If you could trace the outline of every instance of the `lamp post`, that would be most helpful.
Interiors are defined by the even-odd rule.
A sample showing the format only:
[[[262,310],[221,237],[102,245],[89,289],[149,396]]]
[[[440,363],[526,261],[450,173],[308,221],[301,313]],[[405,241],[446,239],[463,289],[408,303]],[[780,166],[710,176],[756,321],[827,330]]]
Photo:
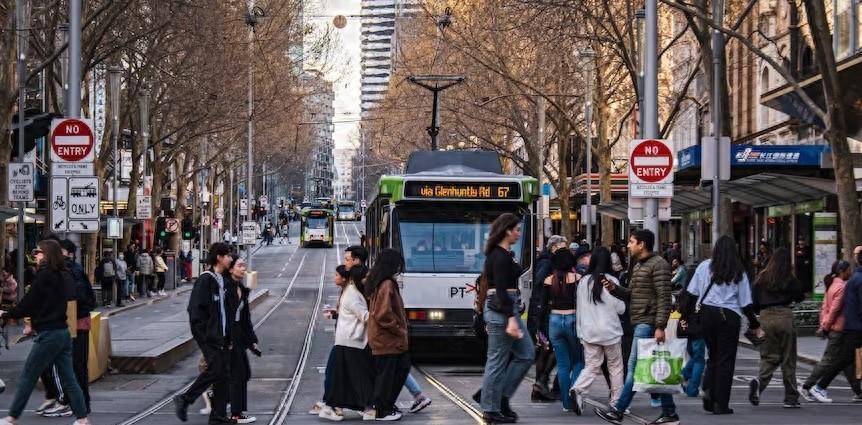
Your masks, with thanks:
[[[143,168],[142,173],[144,186],[141,192],[142,196],[151,196],[151,194],[146,186],[148,181],[147,177],[148,173],[148,169],[147,164],[148,160],[149,140],[149,105],[150,91],[147,87],[140,91],[139,103],[140,123],[142,144]],[[148,248],[149,238],[144,234],[143,248]],[[152,206],[151,202],[146,205]],[[152,211],[148,213],[151,215]]]
[[[712,182],[712,214],[713,218],[711,231],[713,245],[718,240],[721,231],[720,225],[721,221],[720,210],[721,200],[720,183],[722,120],[721,112],[722,108],[721,100],[721,82],[720,78],[722,73],[721,58],[724,54],[724,35],[714,28],[712,32],[713,70],[713,89],[711,111],[712,109],[713,132],[715,147],[715,153]],[[723,20],[724,10],[724,0],[713,0],[713,19],[716,26],[720,26]]]
[[[28,48],[29,35],[30,5],[29,0],[16,0],[16,12],[18,43],[17,68],[18,74],[18,146],[18,162],[24,162],[25,136],[26,83],[26,56]],[[24,213],[26,206],[26,202],[21,202],[18,209],[17,232],[17,273],[18,283],[17,298],[19,302],[23,296],[24,269],[25,229]]]
[[[635,41],[637,76],[637,86],[636,90],[638,102],[638,124],[637,133],[638,137],[643,137],[644,107],[643,102],[644,98],[643,94],[644,84],[644,73],[645,51],[643,38],[645,34],[644,28],[646,16],[645,10],[640,9],[635,12],[635,20],[634,24],[636,36]]]
[[[586,164],[587,188],[586,199],[587,203],[586,222],[586,234],[588,243],[593,246],[593,225],[592,200],[592,187],[591,183],[592,167],[592,124],[593,102],[593,82],[595,70],[595,61],[596,53],[592,48],[588,47],[579,51],[578,55],[585,63],[586,92],[584,110],[584,114],[586,129]]]
[[[118,184],[119,160],[118,150],[119,128],[120,89],[121,68],[114,66],[109,69],[109,85],[111,100],[111,118],[112,148],[113,156],[112,161],[114,169],[113,172],[112,192],[113,208],[113,214],[114,218],[118,218],[117,194]]]
[[[658,119],[658,0],[645,0],[645,33],[643,69],[644,69],[643,88],[644,107],[642,129],[642,138],[649,139],[654,139],[659,136]],[[644,203],[644,228],[653,232],[655,239],[654,247],[660,246],[659,239],[658,198],[645,198]]]
[[[254,127],[253,118],[254,111],[253,84],[253,58],[255,27],[261,18],[265,16],[264,10],[259,7],[255,6],[255,0],[248,0],[245,21],[248,28],[248,94],[247,117],[248,134],[247,141],[248,160],[247,187],[247,200],[250,217],[254,201],[253,178],[254,161],[253,148],[253,131]],[[251,249],[246,249],[246,259],[247,267],[249,271],[253,270]]]

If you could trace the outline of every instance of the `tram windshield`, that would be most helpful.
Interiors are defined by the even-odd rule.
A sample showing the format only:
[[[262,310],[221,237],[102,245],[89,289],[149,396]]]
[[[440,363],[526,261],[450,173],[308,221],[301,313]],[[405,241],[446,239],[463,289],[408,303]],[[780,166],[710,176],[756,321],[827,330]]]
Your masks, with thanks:
[[[478,208],[469,210],[451,209],[434,209],[430,212],[428,207],[421,209],[397,208],[398,237],[401,243],[401,252],[405,255],[405,272],[430,273],[481,273],[484,262],[484,247],[492,221],[504,211],[483,210]],[[522,241],[511,248],[520,262],[524,255],[522,242],[527,236],[522,222]]]
[[[327,229],[328,221],[326,217],[308,217],[306,227],[309,229]]]
[[[355,211],[355,208],[353,204],[342,204],[338,206],[338,211],[341,213],[351,213]]]

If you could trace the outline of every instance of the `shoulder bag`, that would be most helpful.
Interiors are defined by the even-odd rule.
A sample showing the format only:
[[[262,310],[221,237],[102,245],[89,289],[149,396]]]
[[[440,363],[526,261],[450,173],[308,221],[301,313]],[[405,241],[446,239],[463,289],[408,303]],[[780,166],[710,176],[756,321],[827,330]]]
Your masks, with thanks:
[[[702,320],[701,313],[702,301],[706,298],[714,283],[714,279],[711,278],[709,283],[705,291],[700,297],[696,297],[686,289],[680,295],[680,312],[682,316],[677,325],[677,337],[682,338],[697,339],[702,338]]]

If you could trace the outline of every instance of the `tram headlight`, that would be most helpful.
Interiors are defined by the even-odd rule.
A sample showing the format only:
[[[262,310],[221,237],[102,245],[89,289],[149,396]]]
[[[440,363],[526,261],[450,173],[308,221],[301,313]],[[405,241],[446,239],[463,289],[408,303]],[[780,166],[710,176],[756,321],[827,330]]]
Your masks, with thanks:
[[[441,310],[432,310],[428,312],[428,319],[434,321],[439,321],[444,320],[445,316],[445,312]]]

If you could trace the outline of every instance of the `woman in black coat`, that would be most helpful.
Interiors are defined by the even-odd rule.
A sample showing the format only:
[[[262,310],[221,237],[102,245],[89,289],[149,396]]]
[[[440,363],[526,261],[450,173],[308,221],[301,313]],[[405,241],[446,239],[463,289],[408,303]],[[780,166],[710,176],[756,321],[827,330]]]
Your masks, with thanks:
[[[244,283],[246,268],[246,262],[236,254],[232,254],[233,260],[226,281],[231,283],[226,290],[226,297],[230,319],[230,338],[231,342],[230,359],[230,382],[229,396],[231,408],[231,418],[240,423],[250,423],[257,421],[255,417],[246,416],[243,412],[247,411],[247,388],[251,375],[250,365],[246,350],[250,350],[257,356],[261,355],[258,345],[258,340],[251,320],[249,302],[249,295],[251,291]]]

